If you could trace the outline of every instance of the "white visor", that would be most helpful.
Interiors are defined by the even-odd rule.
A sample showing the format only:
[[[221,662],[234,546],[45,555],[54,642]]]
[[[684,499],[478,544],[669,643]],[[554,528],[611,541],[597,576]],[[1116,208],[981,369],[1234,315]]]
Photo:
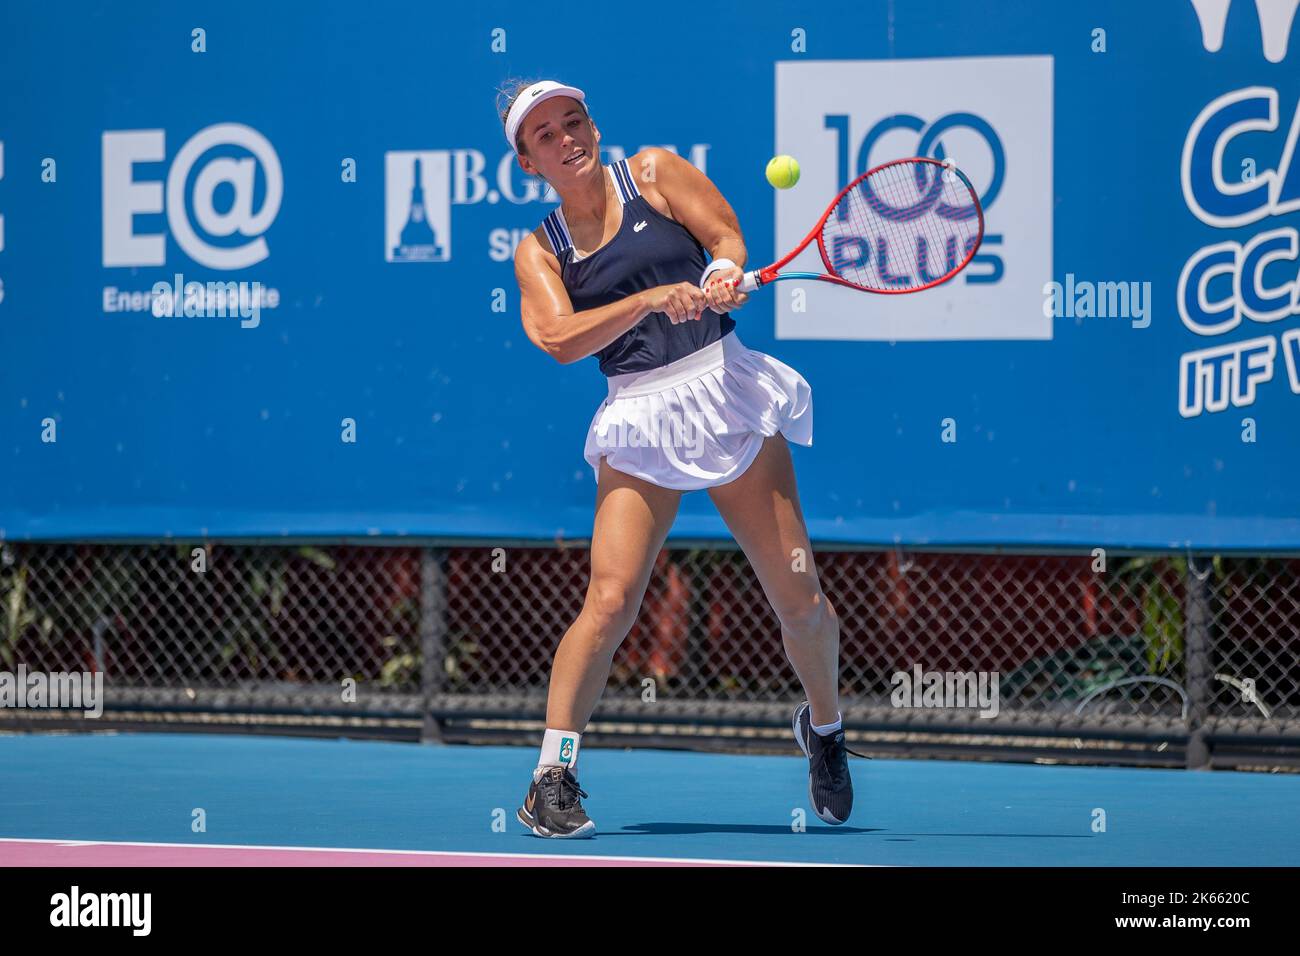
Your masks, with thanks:
[[[549,80],[536,83],[524,89],[516,98],[507,115],[505,134],[511,148],[516,149],[516,141],[519,130],[528,113],[538,104],[548,99],[559,96],[571,97],[585,104],[585,95],[582,90],[553,81]]]

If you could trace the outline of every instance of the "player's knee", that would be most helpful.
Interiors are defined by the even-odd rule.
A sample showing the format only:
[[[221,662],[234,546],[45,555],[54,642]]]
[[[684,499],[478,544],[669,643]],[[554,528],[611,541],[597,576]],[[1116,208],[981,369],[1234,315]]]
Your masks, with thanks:
[[[782,602],[775,610],[784,630],[792,637],[796,639],[816,636],[823,631],[834,616],[834,612],[824,594],[820,590],[811,594],[800,595]]]
[[[601,634],[611,636],[616,640],[620,640],[630,628],[636,611],[629,588],[621,582],[613,581],[593,581],[589,587],[584,608]]]

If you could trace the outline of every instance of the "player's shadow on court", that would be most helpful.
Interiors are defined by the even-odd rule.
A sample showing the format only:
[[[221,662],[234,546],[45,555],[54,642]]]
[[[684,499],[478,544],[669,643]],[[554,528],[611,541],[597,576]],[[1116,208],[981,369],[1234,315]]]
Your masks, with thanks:
[[[792,833],[791,825],[720,824],[676,822],[657,822],[628,825],[617,831],[601,833],[601,837],[624,835],[688,835],[711,834],[778,835]],[[808,824],[806,833],[845,834],[868,834],[879,831],[878,829],[847,826],[832,827],[812,818]]]
[[[600,838],[622,835],[676,835],[721,834],[773,835],[792,833],[791,825],[715,824],[672,822],[658,822],[629,825],[618,831],[599,833]],[[811,834],[882,834],[890,841],[913,842],[918,838],[985,838],[1002,839],[1015,838],[1038,839],[1093,839],[1093,834],[1035,833],[961,833],[957,832],[899,833],[880,828],[826,825],[815,819],[810,819],[805,832]]]
[[[932,832],[934,833],[892,834],[893,837],[910,839],[919,837],[998,838],[996,839],[1017,838],[1068,839],[1093,839],[1096,834],[1034,833],[948,833]]]

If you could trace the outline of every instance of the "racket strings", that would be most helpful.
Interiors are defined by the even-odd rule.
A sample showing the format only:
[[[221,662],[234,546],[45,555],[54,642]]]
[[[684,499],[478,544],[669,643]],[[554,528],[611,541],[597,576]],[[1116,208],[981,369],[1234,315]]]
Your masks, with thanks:
[[[913,291],[941,281],[961,268],[979,240],[981,225],[977,199],[962,175],[937,163],[913,160],[895,163],[877,169],[842,196],[823,227],[822,238],[828,268],[839,277],[862,287],[883,291]]]

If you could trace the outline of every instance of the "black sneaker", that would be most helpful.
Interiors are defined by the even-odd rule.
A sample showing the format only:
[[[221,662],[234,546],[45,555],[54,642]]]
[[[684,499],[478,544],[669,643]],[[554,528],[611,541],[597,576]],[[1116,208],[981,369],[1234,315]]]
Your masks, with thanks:
[[[819,818],[828,824],[839,825],[847,821],[852,811],[853,797],[852,783],[848,767],[847,754],[866,757],[847,748],[843,729],[825,737],[812,731],[809,702],[805,701],[796,708],[793,719],[793,730],[800,747],[809,760],[809,790],[810,804]]]
[[[517,818],[537,836],[553,838],[585,838],[594,835],[596,825],[588,817],[579,799],[589,795],[578,786],[577,778],[566,768],[555,766],[546,768],[540,778],[531,783],[524,804],[517,812]]]

